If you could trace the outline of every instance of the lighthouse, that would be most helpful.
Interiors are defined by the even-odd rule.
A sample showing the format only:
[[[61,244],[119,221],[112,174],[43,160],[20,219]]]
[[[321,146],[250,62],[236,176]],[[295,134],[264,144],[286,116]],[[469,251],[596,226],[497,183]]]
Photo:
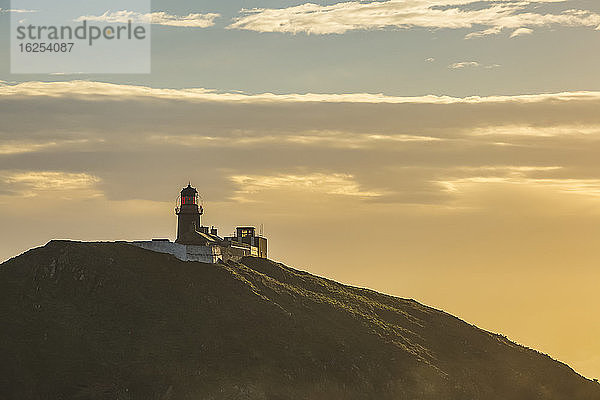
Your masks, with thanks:
[[[183,243],[191,236],[195,236],[194,233],[202,231],[201,220],[201,216],[203,213],[203,209],[197,200],[199,199],[198,192],[194,187],[192,187],[190,182],[187,187],[183,188],[180,193],[177,206],[175,212],[178,217],[177,230],[177,236],[176,243]]]
[[[261,234],[257,235],[255,227],[251,226],[237,227],[234,235],[227,237],[220,237],[215,226],[210,227],[201,225],[201,216],[205,213],[197,189],[192,187],[191,182],[182,189],[175,208],[175,213],[177,217],[177,237],[174,243],[167,239],[152,239],[152,241],[135,241],[130,244],[149,250],[170,254],[183,261],[197,261],[205,263],[214,263],[232,261],[240,261],[243,257],[250,256],[267,258],[267,239]]]

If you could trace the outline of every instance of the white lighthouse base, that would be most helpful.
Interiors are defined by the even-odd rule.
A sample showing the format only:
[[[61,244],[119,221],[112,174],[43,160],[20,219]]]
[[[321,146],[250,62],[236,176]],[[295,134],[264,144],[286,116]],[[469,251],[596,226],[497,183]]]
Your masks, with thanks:
[[[140,241],[128,242],[131,244],[138,247],[157,252],[170,254],[183,261],[194,261],[206,263],[217,263],[223,260],[223,255],[220,246],[216,245],[210,246],[187,245],[171,242],[167,240],[153,240],[151,241]]]

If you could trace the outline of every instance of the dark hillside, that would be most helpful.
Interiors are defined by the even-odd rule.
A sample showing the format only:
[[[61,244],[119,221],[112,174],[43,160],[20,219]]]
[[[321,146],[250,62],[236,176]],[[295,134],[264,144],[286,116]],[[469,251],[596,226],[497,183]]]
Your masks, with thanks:
[[[466,323],[450,315],[414,302],[344,285],[263,259],[247,258],[241,264],[215,265],[180,261],[168,255],[156,253],[121,243],[86,243],[55,241],[0,264],[0,399],[313,399],[529,400],[533,399],[600,400],[600,386],[577,375],[566,365]]]

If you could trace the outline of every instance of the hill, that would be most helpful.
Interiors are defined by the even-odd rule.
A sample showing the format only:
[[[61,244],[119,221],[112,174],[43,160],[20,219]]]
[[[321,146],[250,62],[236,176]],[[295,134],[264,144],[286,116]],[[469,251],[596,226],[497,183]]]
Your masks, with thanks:
[[[576,374],[570,367],[535,351],[461,321],[456,317],[409,300],[380,294],[370,290],[347,286],[263,259],[245,258],[241,263],[211,264],[188,262],[121,243],[89,243],[53,241],[41,248],[33,249],[0,265],[0,398],[8,400],[49,399],[91,399],[198,400],[243,399],[279,400],[288,399],[533,400],[600,400],[600,386]]]

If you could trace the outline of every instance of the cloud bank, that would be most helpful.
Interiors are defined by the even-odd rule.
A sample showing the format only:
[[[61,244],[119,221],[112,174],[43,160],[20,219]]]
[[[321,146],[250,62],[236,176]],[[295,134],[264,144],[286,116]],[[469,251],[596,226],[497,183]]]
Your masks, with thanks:
[[[259,8],[242,10],[243,15],[235,20],[228,28],[264,32],[272,32],[318,34],[342,34],[350,31],[392,28],[402,29],[411,28],[442,29],[471,29],[482,26],[486,29],[468,33],[466,37],[471,38],[498,34],[506,30],[513,30],[512,35],[519,35],[524,33],[523,29],[530,29],[536,27],[561,26],[598,28],[600,24],[600,15],[591,11],[574,9],[541,14],[535,9],[542,3],[563,3],[563,0],[509,0],[503,1],[485,0],[481,1],[465,0],[389,0],[364,2],[352,1],[323,6],[311,3],[277,9]]]
[[[592,91],[582,91],[501,96],[478,96],[458,97],[433,95],[417,96],[389,96],[384,94],[362,93],[332,94],[323,93],[289,94],[275,94],[271,93],[253,94],[246,94],[238,92],[232,92],[222,93],[202,88],[180,89],[170,89],[152,88],[144,86],[126,85],[89,81],[74,80],[62,82],[46,82],[32,81],[16,84],[10,84],[6,82],[0,82],[0,96],[33,97],[70,97],[83,99],[124,98],[183,100],[194,102],[274,103],[305,103],[309,102],[330,103],[377,103],[400,104],[455,104],[494,103],[534,103],[550,101],[597,100],[600,96],[600,92]],[[455,64],[466,66],[479,66],[479,62],[468,62]]]
[[[215,24],[215,20],[221,14],[213,13],[191,13],[185,16],[178,16],[169,14],[163,11],[142,14],[138,12],[123,10],[117,11],[107,11],[101,15],[91,15],[81,16],[75,19],[75,21],[93,21],[109,23],[126,23],[131,20],[133,22],[176,27],[203,28],[209,27]]]
[[[583,92],[459,98],[441,96],[397,97],[378,94],[265,94],[219,93],[201,89],[162,89],[84,81],[0,84],[0,115],[2,119],[0,157],[4,170],[14,173],[88,173],[95,176],[108,197],[120,198],[126,185],[135,183],[131,178],[153,171],[150,175],[159,179],[178,174],[181,157],[191,157],[193,165],[201,171],[210,168],[212,179],[228,183],[214,188],[221,199],[241,199],[243,186],[259,191],[270,185],[279,188],[309,184],[319,194],[345,193],[367,201],[446,206],[459,199],[463,185],[520,182],[529,187],[537,186],[582,194],[589,179],[589,195],[596,195],[595,183],[599,179],[588,166],[596,161],[594,150],[600,145],[599,92]],[[45,124],[30,123],[22,114],[31,109],[37,109]],[[17,183],[5,180],[4,193]],[[157,171],[155,159],[163,159],[163,166]],[[136,194],[148,200],[152,197],[144,191]],[[577,183],[578,190],[571,190],[573,182]],[[85,156],[93,151],[94,157]]]

